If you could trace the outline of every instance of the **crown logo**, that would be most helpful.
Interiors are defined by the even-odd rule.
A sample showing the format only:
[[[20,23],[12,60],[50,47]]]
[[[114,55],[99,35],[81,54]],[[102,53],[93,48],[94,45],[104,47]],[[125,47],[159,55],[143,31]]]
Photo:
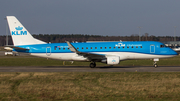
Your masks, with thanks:
[[[14,29],[18,30],[22,30],[24,28],[19,26]]]
[[[112,62],[116,62],[117,61],[113,59]]]

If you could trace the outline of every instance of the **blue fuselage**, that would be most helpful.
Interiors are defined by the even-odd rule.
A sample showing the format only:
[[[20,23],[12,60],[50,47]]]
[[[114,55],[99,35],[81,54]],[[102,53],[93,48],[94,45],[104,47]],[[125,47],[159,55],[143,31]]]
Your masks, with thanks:
[[[161,42],[147,41],[139,41],[135,42],[97,42],[79,43],[72,43],[72,44],[78,51],[83,52],[88,52],[86,53],[95,52],[122,52],[139,53],[145,54],[160,55],[177,55],[177,53],[168,47],[165,47],[164,44],[160,43]],[[72,53],[67,44],[68,43],[52,43],[50,44],[41,44],[31,45],[17,46],[19,47],[29,49],[29,50],[24,51],[15,49],[15,51],[30,53],[48,53],[46,52],[55,53]]]

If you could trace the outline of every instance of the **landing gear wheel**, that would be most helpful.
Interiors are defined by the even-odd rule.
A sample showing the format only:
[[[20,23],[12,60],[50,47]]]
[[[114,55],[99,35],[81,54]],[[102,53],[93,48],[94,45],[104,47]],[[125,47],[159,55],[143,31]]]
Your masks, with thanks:
[[[156,68],[159,66],[156,64],[153,66]]]
[[[96,67],[96,63],[90,63],[90,68],[95,68]]]
[[[154,67],[157,68],[158,67],[157,62],[154,62]]]

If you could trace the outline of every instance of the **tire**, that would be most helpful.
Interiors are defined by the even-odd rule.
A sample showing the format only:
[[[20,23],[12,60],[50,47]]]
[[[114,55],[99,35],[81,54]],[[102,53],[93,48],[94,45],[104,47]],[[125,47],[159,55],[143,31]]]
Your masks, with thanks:
[[[159,66],[156,64],[153,66],[156,68]]]
[[[96,66],[96,64],[92,63],[90,63],[90,68],[95,68]]]

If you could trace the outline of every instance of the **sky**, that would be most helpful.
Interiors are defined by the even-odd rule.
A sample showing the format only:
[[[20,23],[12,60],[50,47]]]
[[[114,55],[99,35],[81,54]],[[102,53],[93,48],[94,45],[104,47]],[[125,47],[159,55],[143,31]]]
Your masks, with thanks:
[[[16,16],[17,18],[31,34],[85,34],[89,35],[118,36],[122,36],[139,35],[139,27],[143,27],[141,29],[141,35],[148,33],[149,35],[160,36],[174,36],[174,30],[175,30],[174,26],[176,26],[176,36],[180,36],[180,0],[0,0],[0,35],[6,35],[6,29],[7,23],[4,18],[7,16]]]

